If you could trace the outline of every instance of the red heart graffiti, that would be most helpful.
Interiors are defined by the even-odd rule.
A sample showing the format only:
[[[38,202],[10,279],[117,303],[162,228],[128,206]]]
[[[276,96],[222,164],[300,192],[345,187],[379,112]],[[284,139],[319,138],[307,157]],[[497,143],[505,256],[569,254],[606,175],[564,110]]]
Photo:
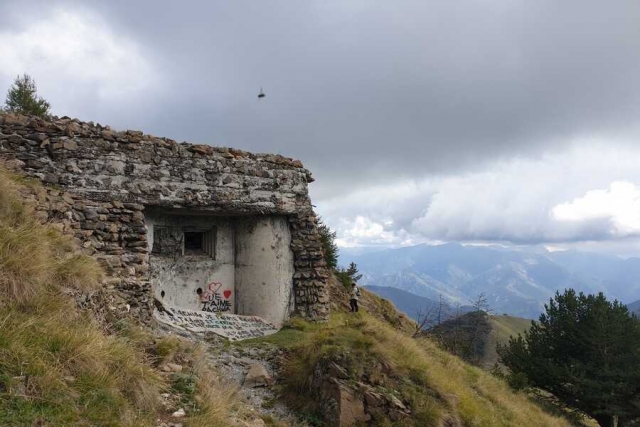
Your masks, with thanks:
[[[225,298],[225,299],[229,299],[230,295],[231,297],[232,291],[228,290],[225,290],[223,293],[223,294]]]

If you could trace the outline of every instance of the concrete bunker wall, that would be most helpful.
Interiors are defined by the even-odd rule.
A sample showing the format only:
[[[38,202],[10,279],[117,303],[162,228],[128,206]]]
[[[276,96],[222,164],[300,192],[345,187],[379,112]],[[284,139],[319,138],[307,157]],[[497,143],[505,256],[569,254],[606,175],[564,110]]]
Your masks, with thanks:
[[[209,266],[195,272],[185,269],[180,280],[184,283],[205,283],[211,278],[201,271],[212,271],[234,286],[229,303],[236,312],[279,319],[294,300],[294,312],[311,320],[325,320],[329,315],[328,274],[314,212],[308,194],[308,183],[313,181],[310,173],[299,161],[272,154],[256,154],[230,148],[188,144],[133,131],[116,132],[109,127],[68,118],[44,118],[0,113],[0,162],[24,175],[41,181],[45,187],[31,195],[41,219],[74,236],[84,252],[95,257],[105,267],[108,277],[105,289],[109,296],[109,305],[119,312],[148,319],[152,309],[156,283],[166,283],[154,250],[155,226],[170,221],[172,211],[187,214],[181,221],[194,220],[190,232],[199,233],[215,228],[215,238],[190,234],[188,248],[215,241],[216,260],[197,259]],[[194,305],[197,301],[193,295],[165,291],[165,296],[179,305]]]
[[[237,313],[257,315],[279,326],[287,318],[294,307],[293,278],[295,272],[294,265],[294,257],[291,248],[291,235],[287,218],[270,216],[268,217],[257,217],[239,218],[236,222],[236,244],[235,248],[236,262],[235,266],[236,300]]]
[[[294,307],[293,290],[294,261],[288,219],[280,216],[241,216],[231,217],[181,210],[168,211],[148,208],[145,213],[150,255],[149,264],[150,282],[155,298],[172,306],[210,312],[259,316],[276,325],[281,325],[289,316]]]

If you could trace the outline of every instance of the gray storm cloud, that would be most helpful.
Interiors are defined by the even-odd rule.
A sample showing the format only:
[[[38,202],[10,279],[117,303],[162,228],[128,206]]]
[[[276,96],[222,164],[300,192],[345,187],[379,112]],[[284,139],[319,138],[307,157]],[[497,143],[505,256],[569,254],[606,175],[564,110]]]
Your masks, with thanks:
[[[481,238],[488,239],[542,240],[553,237],[540,213],[560,204],[618,180],[635,180],[630,176],[618,176],[616,167],[594,183],[577,164],[568,166],[583,178],[561,185],[541,177],[521,180],[519,192],[497,181],[485,202],[469,206],[466,199],[483,197],[477,190],[449,189],[446,185],[524,159],[552,158],[578,139],[606,141],[608,151],[624,150],[640,136],[640,84],[640,4],[635,1],[602,1],[467,2],[463,5],[448,1],[272,1],[268,2],[240,1],[68,1],[2,0],[0,19],[0,87],[7,87],[20,65],[35,77],[57,113],[186,140],[282,154],[302,159],[318,179],[311,190],[320,210],[336,227],[361,216],[382,225],[386,233],[400,231],[414,237]],[[380,186],[405,196],[388,201],[353,203],[357,196]],[[575,231],[576,224],[560,224],[557,233],[568,239],[579,233],[598,235],[601,223]],[[475,210],[474,220],[466,222],[455,213],[455,205]],[[255,96],[262,86],[268,96],[259,102]],[[414,193],[401,192],[410,183],[417,183]],[[337,209],[333,198],[340,197],[346,206]],[[537,191],[538,182],[552,186],[546,191]],[[519,226],[521,237],[507,231]],[[556,171],[566,166],[549,161]],[[581,162],[578,153],[566,161]]]

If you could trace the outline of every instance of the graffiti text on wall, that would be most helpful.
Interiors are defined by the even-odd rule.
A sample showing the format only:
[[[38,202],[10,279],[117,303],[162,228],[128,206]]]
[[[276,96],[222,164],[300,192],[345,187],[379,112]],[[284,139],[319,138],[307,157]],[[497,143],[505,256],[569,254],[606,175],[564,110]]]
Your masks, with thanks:
[[[178,328],[194,332],[212,332],[234,341],[250,338],[260,337],[277,332],[277,328],[260,317],[254,316],[244,316],[229,314],[217,314],[179,308],[166,307],[161,311],[156,310],[153,315],[157,320]]]
[[[221,313],[231,311],[231,303],[230,298],[232,294],[232,290],[225,290],[221,293],[222,284],[218,282],[211,282],[207,287],[200,297],[202,305],[201,310],[207,312]]]

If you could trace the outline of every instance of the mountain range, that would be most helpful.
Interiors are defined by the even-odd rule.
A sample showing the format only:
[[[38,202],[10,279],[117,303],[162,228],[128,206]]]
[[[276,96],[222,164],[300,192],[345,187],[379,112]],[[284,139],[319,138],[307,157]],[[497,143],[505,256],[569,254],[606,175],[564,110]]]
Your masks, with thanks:
[[[360,285],[397,288],[434,301],[441,295],[453,306],[472,305],[479,294],[484,294],[493,312],[528,318],[537,318],[555,292],[570,288],[587,293],[603,292],[608,298],[627,303],[640,299],[640,258],[625,259],[614,256],[573,250],[552,252],[538,247],[525,249],[496,246],[476,246],[451,243],[440,245],[420,245],[360,254],[350,256],[348,260],[356,263],[362,276]]]

